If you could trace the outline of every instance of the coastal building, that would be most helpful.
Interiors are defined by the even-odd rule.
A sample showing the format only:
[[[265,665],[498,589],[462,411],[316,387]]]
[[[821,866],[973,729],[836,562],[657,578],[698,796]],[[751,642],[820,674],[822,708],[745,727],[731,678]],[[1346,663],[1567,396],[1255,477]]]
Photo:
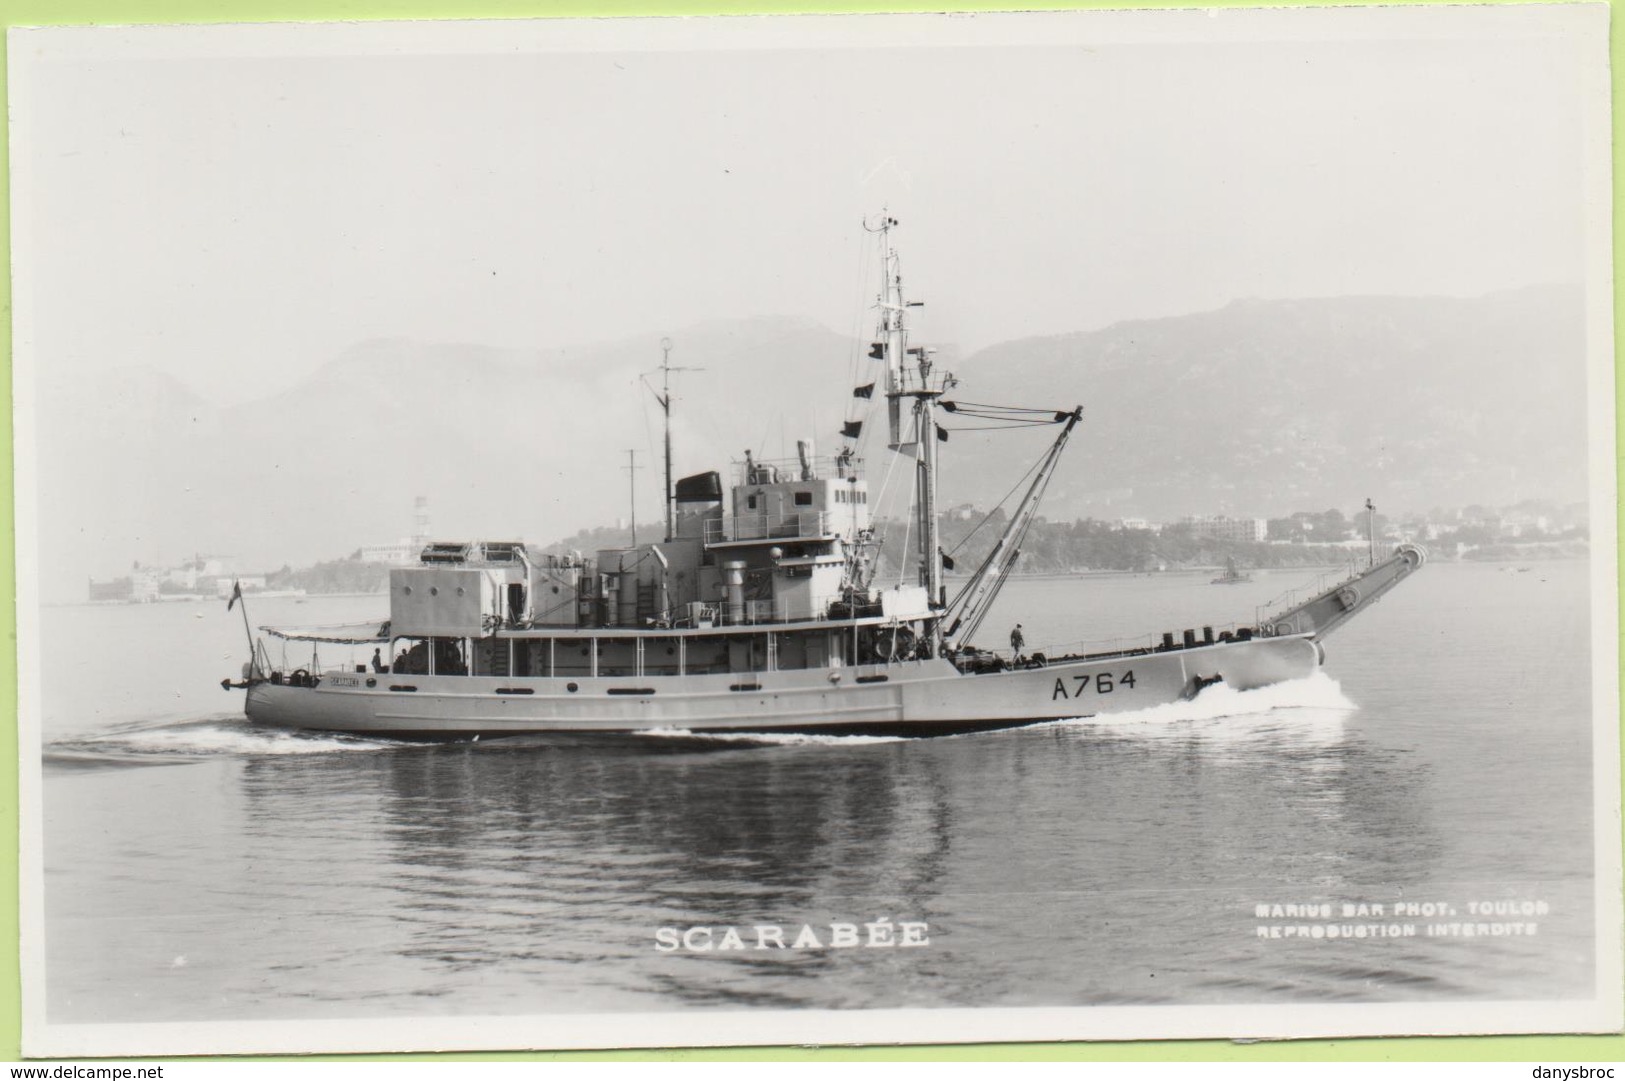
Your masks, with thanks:
[[[129,576],[101,582],[90,580],[88,584],[88,598],[91,602],[110,603],[148,603],[158,599],[159,585],[157,577],[151,573],[137,570]]]
[[[1267,531],[1267,520],[1259,518],[1232,518],[1224,516],[1204,517],[1188,516],[1180,520],[1180,525],[1187,528],[1195,536],[1231,541],[1257,542],[1265,539]]]
[[[233,591],[234,586],[239,586],[244,593],[263,591],[266,587],[266,578],[263,574],[254,576],[224,577],[216,580],[215,587],[216,595],[222,599],[229,598]]]
[[[416,563],[421,552],[428,542],[429,532],[429,517],[426,496],[416,496],[414,503],[413,523],[411,536],[389,544],[363,546],[360,550],[360,561],[402,566]]]

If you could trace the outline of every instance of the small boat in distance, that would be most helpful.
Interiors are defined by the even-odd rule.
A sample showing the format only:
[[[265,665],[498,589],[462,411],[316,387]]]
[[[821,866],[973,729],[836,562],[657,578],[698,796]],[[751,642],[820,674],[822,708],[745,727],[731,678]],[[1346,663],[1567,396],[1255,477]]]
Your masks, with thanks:
[[[1243,572],[1238,569],[1233,557],[1227,559],[1225,572],[1218,577],[1211,580],[1210,584],[1238,584],[1250,582],[1253,580],[1251,575]]]
[[[562,555],[536,554],[520,542],[463,541],[428,543],[418,565],[391,570],[389,618],[357,627],[260,628],[281,643],[310,646],[310,662],[276,664],[243,616],[251,653],[239,679],[221,685],[246,691],[246,715],[257,723],[411,739],[472,739],[536,733],[759,732],[947,734],[1136,710],[1192,697],[1218,682],[1243,691],[1310,675],[1324,661],[1324,638],[1424,564],[1424,550],[1409,544],[1302,602],[1227,628],[1155,632],[1108,651],[1063,654],[1027,647],[1016,628],[1008,650],[983,647],[975,638],[1012,570],[1067,441],[1083,420],[1082,408],[994,406],[956,396],[957,378],[935,365],[933,348],[910,344],[899,259],[890,241],[897,220],[884,215],[875,227],[883,272],[877,333],[867,353],[879,366],[853,390],[837,454],[820,458],[810,440],[798,442],[796,457],[770,462],[747,452],[726,484],[718,471],[671,480],[670,391],[658,397],[667,421],[665,535],[654,543]],[[1056,427],[1001,535],[954,596],[948,593],[938,519],[939,450],[953,428],[1033,427]],[[872,516],[862,434],[879,430],[913,475],[912,511],[900,525],[914,580],[877,584],[884,524]],[[373,654],[371,664],[322,667],[318,650],[330,642]]]

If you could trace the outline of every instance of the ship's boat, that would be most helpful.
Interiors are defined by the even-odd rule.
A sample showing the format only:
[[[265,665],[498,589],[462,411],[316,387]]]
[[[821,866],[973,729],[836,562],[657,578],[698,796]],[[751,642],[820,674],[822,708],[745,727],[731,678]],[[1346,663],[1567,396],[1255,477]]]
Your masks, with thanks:
[[[438,542],[422,548],[418,565],[391,570],[388,621],[352,627],[261,628],[286,650],[310,647],[308,664],[273,663],[264,639],[252,636],[242,678],[222,685],[246,691],[246,712],[252,722],[411,739],[486,738],[546,732],[771,732],[944,734],[1141,709],[1194,696],[1217,682],[1243,691],[1310,675],[1322,661],[1324,637],[1422,565],[1426,553],[1410,544],[1298,604],[1217,634],[1209,627],[1151,636],[1131,648],[1067,655],[982,648],[974,638],[1019,557],[1022,541],[1082,410],[994,407],[955,397],[956,379],[935,364],[932,349],[911,344],[891,217],[875,225],[885,273],[871,358],[884,364],[884,379],[855,388],[854,409],[883,411],[888,451],[912,463],[915,581],[876,586],[880,547],[861,450],[865,415],[845,422],[840,451],[822,458],[804,441],[793,459],[770,462],[747,453],[728,479],[708,471],[671,481],[669,355],[662,403],[667,413],[666,527],[661,541],[591,554],[539,555],[518,542]],[[951,597],[938,527],[937,489],[943,422],[956,419],[1057,427],[1000,539]],[[324,669],[319,654],[329,643],[373,653],[373,663]]]

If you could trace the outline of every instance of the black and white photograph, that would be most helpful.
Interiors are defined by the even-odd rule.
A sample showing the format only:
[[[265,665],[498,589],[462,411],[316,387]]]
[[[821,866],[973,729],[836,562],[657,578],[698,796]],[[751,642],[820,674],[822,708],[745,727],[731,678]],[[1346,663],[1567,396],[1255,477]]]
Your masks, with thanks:
[[[63,1056],[1616,1032],[1622,1024],[1619,720],[1607,5],[1527,5],[30,28],[9,33],[25,1054]]]

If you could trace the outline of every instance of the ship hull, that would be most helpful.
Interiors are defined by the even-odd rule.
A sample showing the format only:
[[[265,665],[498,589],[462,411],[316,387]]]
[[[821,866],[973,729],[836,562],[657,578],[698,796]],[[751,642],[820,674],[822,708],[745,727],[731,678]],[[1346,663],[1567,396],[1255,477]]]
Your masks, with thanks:
[[[247,690],[247,715],[252,722],[285,727],[409,739],[484,739],[540,733],[630,733],[679,729],[698,733],[745,732],[888,733],[935,735],[1139,710],[1188,698],[1217,681],[1242,691],[1310,675],[1320,663],[1321,649],[1308,635],[1292,635],[1166,651],[1101,656],[982,674],[962,674],[944,659],[832,669],[657,677],[543,678],[351,674],[327,676],[314,688],[258,682]]]

